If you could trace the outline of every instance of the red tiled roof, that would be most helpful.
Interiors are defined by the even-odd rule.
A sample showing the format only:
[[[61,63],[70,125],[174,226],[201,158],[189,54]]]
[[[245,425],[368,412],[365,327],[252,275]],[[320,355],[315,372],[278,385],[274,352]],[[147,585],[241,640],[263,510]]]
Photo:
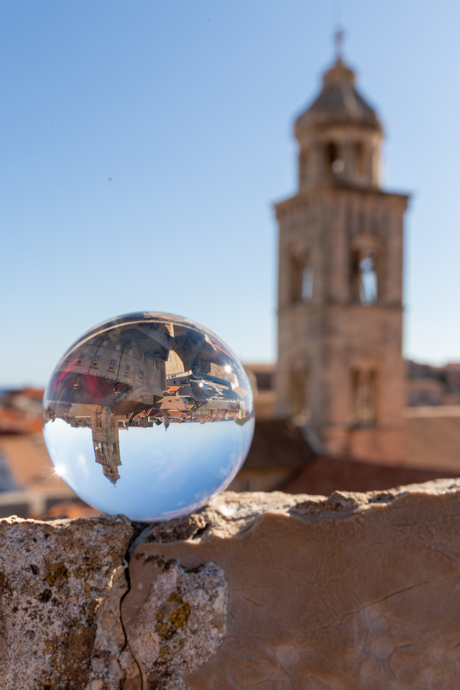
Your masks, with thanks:
[[[244,466],[245,469],[259,469],[281,467],[294,469],[302,467],[313,456],[313,452],[298,426],[293,421],[278,419],[260,420],[256,419],[253,442]]]
[[[27,398],[41,402],[43,398],[44,393],[44,389],[40,389],[28,387],[21,390],[17,392]]]
[[[0,408],[0,434],[27,434],[40,433],[42,424],[40,418],[27,416],[18,411],[6,408]]]
[[[378,491],[415,483],[421,483],[440,478],[448,478],[460,476],[460,471],[452,473],[440,472],[414,468],[384,466],[345,460],[337,460],[327,457],[321,457],[310,460],[303,470],[292,480],[282,487],[283,491],[294,494],[303,493],[326,496],[337,490],[356,492]]]

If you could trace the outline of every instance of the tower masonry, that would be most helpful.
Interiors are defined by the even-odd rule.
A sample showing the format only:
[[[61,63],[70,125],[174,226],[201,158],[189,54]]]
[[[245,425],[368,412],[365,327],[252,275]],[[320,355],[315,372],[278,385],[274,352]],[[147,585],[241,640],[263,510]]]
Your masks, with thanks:
[[[402,356],[402,325],[403,219],[409,196],[382,190],[380,181],[382,125],[373,108],[364,100],[355,87],[355,75],[339,55],[331,68],[325,72],[321,91],[312,104],[295,122],[295,136],[298,142],[298,192],[275,206],[279,229],[278,346],[277,410],[280,417],[296,416],[330,456],[398,464],[403,460],[402,435],[404,396],[404,366]]]

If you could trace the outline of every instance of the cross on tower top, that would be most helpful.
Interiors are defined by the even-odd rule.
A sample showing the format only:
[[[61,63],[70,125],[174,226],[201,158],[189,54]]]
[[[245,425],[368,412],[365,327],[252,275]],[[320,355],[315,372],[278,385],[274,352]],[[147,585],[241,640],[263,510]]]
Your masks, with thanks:
[[[336,55],[337,59],[342,57],[342,49],[345,37],[345,31],[342,29],[337,29],[334,35],[334,42],[336,50]]]

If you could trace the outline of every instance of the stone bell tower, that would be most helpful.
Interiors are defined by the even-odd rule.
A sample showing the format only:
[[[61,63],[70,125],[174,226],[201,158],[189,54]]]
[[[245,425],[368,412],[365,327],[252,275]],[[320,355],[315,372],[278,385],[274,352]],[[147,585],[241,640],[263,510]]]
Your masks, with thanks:
[[[295,122],[295,135],[299,145],[297,194],[275,206],[279,227],[278,366],[277,387],[277,409],[280,417],[297,416],[328,455],[396,464],[402,460],[402,412],[404,404],[404,365],[402,357],[402,319],[403,217],[409,200],[406,195],[383,191],[380,182],[381,149],[383,128],[375,112],[355,88],[355,75],[338,53],[335,63],[324,74],[320,94]]]

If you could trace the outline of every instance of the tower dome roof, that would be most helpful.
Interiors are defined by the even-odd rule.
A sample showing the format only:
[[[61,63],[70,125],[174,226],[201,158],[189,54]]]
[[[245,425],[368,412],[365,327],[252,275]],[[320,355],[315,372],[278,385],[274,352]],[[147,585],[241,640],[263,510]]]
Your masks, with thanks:
[[[319,94],[312,104],[298,118],[295,123],[296,135],[300,130],[333,125],[345,125],[354,124],[379,131],[383,129],[380,121],[375,111],[363,98],[355,87],[356,75],[344,62],[340,55],[331,68],[323,74],[323,85]]]

